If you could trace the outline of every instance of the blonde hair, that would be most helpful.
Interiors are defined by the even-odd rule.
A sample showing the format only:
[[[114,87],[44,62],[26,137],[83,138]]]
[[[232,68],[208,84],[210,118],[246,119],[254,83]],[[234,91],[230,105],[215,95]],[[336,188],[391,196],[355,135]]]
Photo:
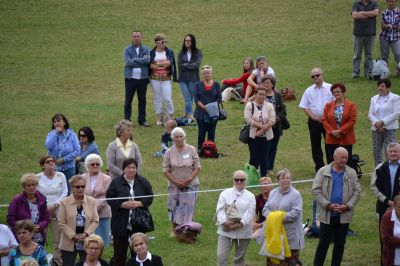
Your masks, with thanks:
[[[139,238],[143,240],[146,244],[148,247],[149,243],[149,238],[146,234],[139,232],[138,233],[134,233],[131,237],[130,245],[133,250],[133,246],[135,239]]]
[[[166,35],[162,33],[157,33],[156,35],[155,33],[154,40],[156,42],[161,40],[165,40],[166,39]]]
[[[291,178],[291,172],[286,168],[283,169],[279,171],[278,172],[276,175],[277,180],[279,181],[280,177],[282,176],[289,175]]]
[[[95,234],[92,234],[85,238],[84,243],[84,249],[86,250],[91,242],[97,243],[99,247],[101,252],[100,254],[102,253],[104,246],[104,242],[100,236]]]
[[[202,72],[204,72],[204,70],[210,70],[212,72],[213,69],[211,65],[205,65],[203,66],[202,67]]]
[[[86,180],[84,176],[82,175],[76,175],[72,177],[71,177],[68,182],[71,187],[75,185],[76,183],[77,182],[81,180],[85,183],[86,186]]]
[[[25,187],[28,183],[31,184],[31,183],[37,185],[39,183],[39,179],[37,175],[33,173],[26,173],[21,177],[20,182],[22,188],[26,188]]]
[[[272,179],[269,177],[261,177],[259,180],[259,184],[260,184],[267,181],[270,183],[272,183]]]
[[[128,120],[121,120],[115,127],[116,137],[120,137],[121,134],[128,128],[132,128],[133,124]]]

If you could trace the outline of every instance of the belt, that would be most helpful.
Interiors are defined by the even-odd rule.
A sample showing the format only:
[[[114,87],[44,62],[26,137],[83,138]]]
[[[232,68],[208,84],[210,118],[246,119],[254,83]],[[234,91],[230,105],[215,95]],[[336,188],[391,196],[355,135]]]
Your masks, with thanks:
[[[160,76],[155,75],[151,75],[150,78],[152,80],[164,81],[168,81],[171,80],[171,76],[170,75]]]

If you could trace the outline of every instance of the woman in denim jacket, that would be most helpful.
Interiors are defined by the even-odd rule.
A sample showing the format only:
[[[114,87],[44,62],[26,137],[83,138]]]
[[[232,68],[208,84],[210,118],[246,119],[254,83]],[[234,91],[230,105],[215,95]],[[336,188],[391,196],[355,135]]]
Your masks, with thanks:
[[[150,83],[152,87],[153,91],[154,99],[154,108],[157,115],[157,125],[161,126],[163,124],[162,117],[162,102],[164,101],[165,106],[167,114],[171,119],[174,112],[174,108],[172,98],[172,86],[171,75],[173,80],[173,81],[177,82],[176,69],[174,55],[173,50],[166,47],[166,36],[161,33],[157,33],[154,38],[156,46],[150,51]]]

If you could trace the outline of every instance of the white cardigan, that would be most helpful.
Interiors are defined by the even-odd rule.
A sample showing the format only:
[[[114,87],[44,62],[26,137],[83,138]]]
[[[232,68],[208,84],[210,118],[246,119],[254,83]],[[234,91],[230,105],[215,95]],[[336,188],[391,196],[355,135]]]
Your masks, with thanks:
[[[385,129],[390,130],[398,129],[399,125],[398,121],[400,116],[400,96],[391,92],[388,93],[389,100],[381,106],[378,102],[379,94],[372,97],[371,99],[369,112],[368,117],[371,122],[371,130],[376,131],[375,123],[383,119]],[[383,109],[384,118],[379,120],[378,115],[378,107],[384,108]]]
[[[216,210],[218,230],[217,231],[218,234],[232,239],[252,239],[252,225],[253,217],[255,213],[255,208],[256,204],[255,197],[252,193],[245,189],[240,192],[233,187],[225,190],[220,194],[218,201]],[[225,207],[231,204],[234,200],[237,208],[242,217],[241,222],[244,226],[236,230],[230,231],[228,232],[223,230],[222,226],[227,220],[225,213]]]

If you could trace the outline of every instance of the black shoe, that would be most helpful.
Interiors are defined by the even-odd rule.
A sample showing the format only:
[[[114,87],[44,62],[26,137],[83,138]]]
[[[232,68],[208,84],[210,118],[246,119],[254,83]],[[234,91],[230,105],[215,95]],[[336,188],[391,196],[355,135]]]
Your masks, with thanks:
[[[143,122],[138,124],[142,127],[150,127],[149,123],[148,125],[146,121]]]
[[[351,237],[356,236],[358,236],[358,233],[354,231],[349,228],[348,231],[347,236]]]

